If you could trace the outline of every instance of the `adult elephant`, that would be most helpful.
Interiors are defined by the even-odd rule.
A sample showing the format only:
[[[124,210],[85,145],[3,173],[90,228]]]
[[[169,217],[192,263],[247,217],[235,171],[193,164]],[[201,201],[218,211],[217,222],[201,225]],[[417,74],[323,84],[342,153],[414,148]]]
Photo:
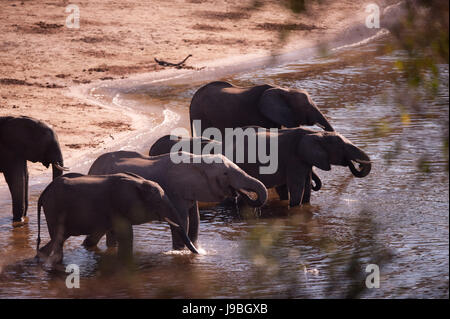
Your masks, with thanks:
[[[302,125],[317,125],[327,131],[334,131],[331,125],[312,100],[308,93],[304,90],[279,88],[267,84],[250,87],[238,87],[224,81],[216,81],[205,85],[194,94],[190,106],[191,135],[201,136],[204,130],[211,127],[219,129],[223,137],[226,128],[234,128],[254,125],[266,128],[296,127]],[[193,120],[201,120],[201,129],[193,126]]]
[[[243,129],[247,137],[240,143],[236,143],[235,138],[229,135],[225,136],[224,143],[230,143],[231,153],[226,155],[234,160],[236,164],[251,176],[257,178],[268,188],[277,187],[281,185],[287,185],[288,198],[290,206],[296,206],[310,201],[311,185],[310,181],[313,166],[326,171],[330,170],[332,165],[347,166],[355,177],[362,178],[368,175],[371,170],[371,159],[366,153],[340,134],[335,132],[319,132],[307,129],[299,128],[282,129],[277,132],[272,132],[267,129],[256,127],[248,127]],[[266,154],[266,150],[271,150],[270,143],[273,141],[277,143],[277,154],[269,154],[270,161],[276,161],[276,169],[269,173],[263,173],[261,169],[273,163],[262,162],[258,155],[262,153]],[[150,150],[161,149],[162,144],[171,145],[165,136],[162,141]],[[236,155],[243,152],[242,161],[238,161]],[[192,140],[187,139],[186,146],[192,145]],[[260,152],[261,145],[264,145],[264,151]],[[356,169],[354,162],[359,163]],[[249,154],[254,151],[257,154]],[[254,160],[249,160],[252,156]]]
[[[221,142],[203,137],[197,137],[189,138],[171,135],[166,135],[159,138],[150,148],[148,156],[155,156],[173,152],[173,147],[175,146],[175,151],[184,150],[199,155],[203,154],[207,147],[211,155],[214,151],[218,149],[224,154],[223,144]],[[322,185],[321,181],[312,168],[311,173],[307,175],[307,180],[305,180],[305,188],[307,193],[310,194],[310,190],[319,191]],[[287,189],[285,191],[283,186],[278,186],[277,190],[280,200],[289,200]],[[304,196],[302,203],[310,203],[310,196]],[[311,180],[315,182],[311,185]],[[258,129],[258,126],[253,128]]]
[[[371,170],[371,159],[364,151],[353,144],[347,138],[336,132],[320,132],[302,128],[290,128],[280,130],[276,133],[266,129],[251,127],[249,139],[244,141],[244,150],[248,150],[248,141],[263,140],[266,144],[264,150],[270,150],[271,139],[275,139],[278,144],[276,156],[270,155],[270,160],[277,159],[277,169],[271,174],[261,174],[261,168],[267,167],[267,163],[262,163],[257,157],[255,162],[245,161],[237,164],[250,175],[260,180],[268,188],[276,187],[280,185],[287,185],[290,206],[296,206],[309,201],[311,190],[309,181],[313,166],[326,171],[332,170],[330,165],[347,166],[355,177],[362,178],[368,175]],[[262,145],[258,142],[255,150],[260,154],[259,149]],[[236,156],[237,149],[235,144],[233,156]],[[231,140],[225,136],[225,141]],[[358,164],[356,169],[354,162]]]
[[[74,173],[64,175],[50,183],[42,193],[38,201],[38,226],[37,257],[50,258],[52,264],[61,262],[63,257],[63,244],[70,236],[89,235],[96,237],[101,237],[112,228],[117,235],[119,245],[118,254],[121,261],[130,261],[132,256],[133,240],[133,232],[132,225],[138,225],[154,220],[166,221],[176,229],[186,245],[193,253],[198,253],[180,224],[182,219],[168,197],[157,183],[145,179],[137,175],[129,173],[114,174],[102,176],[88,176]],[[39,250],[40,238],[40,217],[41,208],[43,206],[51,241]]]
[[[46,124],[38,120],[29,117],[21,116],[17,117],[9,116],[4,117],[0,117],[0,172],[3,172],[6,181],[9,187],[11,194],[13,206],[13,226],[17,227],[24,224],[28,206],[28,176],[27,161],[36,162],[40,162],[47,168],[52,164],[53,174],[53,179],[63,174],[64,167],[63,158],[57,136],[53,130]]]
[[[127,172],[131,172],[158,183],[162,187],[181,216],[181,225],[193,243],[197,246],[200,219],[197,201],[208,202],[220,202],[226,198],[236,196],[237,193],[241,194],[250,205],[256,207],[262,206],[267,201],[267,190],[261,182],[247,174],[235,164],[222,155],[199,155],[183,152],[152,157],[144,156],[137,152],[119,151],[104,154],[95,160],[89,171],[89,175],[100,175]],[[185,244],[180,238],[176,230],[171,226],[173,245],[173,249],[183,249]],[[95,246],[100,238],[94,238],[89,235],[83,243],[87,246]],[[253,200],[247,193],[254,192],[258,196]],[[113,233],[107,233],[107,240],[113,237]],[[112,245],[115,241],[111,239],[109,241]]]

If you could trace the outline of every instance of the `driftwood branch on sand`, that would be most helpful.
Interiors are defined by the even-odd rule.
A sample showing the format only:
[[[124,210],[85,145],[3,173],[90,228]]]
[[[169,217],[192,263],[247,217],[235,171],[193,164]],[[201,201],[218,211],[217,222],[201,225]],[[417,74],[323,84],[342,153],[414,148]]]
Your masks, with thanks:
[[[192,55],[193,54],[189,54],[185,59],[178,63],[173,63],[162,60],[158,60],[157,58],[154,58],[155,62],[162,66],[165,66],[174,67],[179,69],[184,68],[193,68],[191,67],[185,66],[184,64]]]

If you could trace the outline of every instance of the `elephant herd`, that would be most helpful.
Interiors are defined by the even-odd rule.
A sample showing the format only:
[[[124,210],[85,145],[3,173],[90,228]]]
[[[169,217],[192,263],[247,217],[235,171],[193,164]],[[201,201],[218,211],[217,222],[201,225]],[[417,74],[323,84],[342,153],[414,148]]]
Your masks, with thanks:
[[[167,221],[170,226],[174,250],[187,248],[194,253],[198,253],[200,216],[197,202],[220,202],[237,196],[253,207],[262,207],[266,202],[269,188],[275,188],[280,200],[288,200],[291,207],[310,202],[311,191],[321,189],[321,182],[312,167],[330,171],[332,165],[347,166],[355,177],[366,177],[371,169],[371,161],[368,155],[334,130],[330,123],[314,103],[306,91],[281,88],[265,85],[241,88],[226,82],[212,82],[200,88],[193,96],[190,107],[191,138],[166,135],[157,140],[150,148],[148,156],[133,151],[120,151],[103,154],[94,161],[87,175],[76,173],[63,174],[65,167],[57,136],[45,123],[28,117],[0,117],[0,168],[10,189],[13,205],[13,227],[22,225],[27,222],[28,194],[28,182],[27,161],[38,162],[53,168],[53,180],[40,195],[38,202],[38,230],[37,257],[53,264],[62,262],[64,241],[71,236],[87,235],[83,243],[87,247],[94,247],[105,234],[107,247],[118,246],[119,259],[126,262],[132,260],[133,238],[133,226],[155,220]],[[252,148],[249,144],[252,139],[275,139],[277,143],[276,153],[277,165],[273,172],[262,174],[260,169],[267,164],[260,159],[250,160]],[[225,152],[226,143],[202,134],[209,128],[214,128],[226,137],[229,129],[241,128],[247,132],[247,138],[240,148],[232,147],[232,155]],[[40,217],[43,208],[51,241],[40,249]],[[177,152],[184,160],[180,162],[173,161],[174,147],[184,143],[189,147],[197,143],[201,146],[191,152]],[[317,125],[325,131],[316,131],[300,127],[302,125]],[[237,154],[243,152],[244,161],[234,161]],[[204,131],[200,131],[193,123],[200,123]]]

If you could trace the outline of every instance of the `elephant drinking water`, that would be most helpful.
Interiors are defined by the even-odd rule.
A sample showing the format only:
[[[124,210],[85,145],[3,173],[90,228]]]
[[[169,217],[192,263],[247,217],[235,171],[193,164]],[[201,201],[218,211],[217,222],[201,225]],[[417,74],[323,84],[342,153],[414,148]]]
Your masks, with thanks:
[[[311,178],[313,173],[312,166],[327,171],[331,170],[331,165],[347,166],[355,177],[361,178],[367,176],[371,169],[371,160],[367,154],[339,133],[333,132],[319,132],[308,129],[298,128],[283,129],[276,132],[252,126],[244,129],[246,135],[242,149],[237,148],[235,142],[231,146],[233,150],[230,159],[236,160],[236,155],[240,150],[244,152],[243,157],[244,161],[240,162],[236,161],[236,164],[251,176],[261,181],[267,188],[278,187],[287,185],[285,199],[290,199],[290,207],[310,202]],[[256,161],[250,161],[250,143],[261,140],[268,144],[271,138],[275,138],[278,145],[276,154],[270,154],[277,157],[278,166],[275,172],[268,174],[261,173],[261,168],[267,165],[255,156]],[[186,143],[186,147],[192,147],[196,140],[203,147],[209,144],[218,144],[223,153],[224,147],[220,142],[206,139],[205,137],[188,139],[174,138],[168,135],[155,142],[150,150],[150,154],[155,155],[162,152],[170,152],[171,147],[178,143]],[[235,140],[225,135],[224,142],[228,143]],[[263,146],[258,141],[256,150],[259,155],[259,148]],[[316,187],[321,185],[317,176]],[[357,163],[360,167],[356,168],[353,162]],[[271,149],[267,144],[265,150]]]
[[[132,225],[138,225],[154,220],[163,220],[168,222],[180,236],[188,248],[194,253],[198,252],[181,226],[182,222],[181,217],[170,201],[168,197],[158,184],[131,173],[124,173],[100,176],[88,176],[76,173],[70,173],[62,176],[53,181],[42,193],[38,202],[38,242],[37,247],[38,257],[49,258],[52,264],[61,262],[63,257],[62,249],[65,241],[71,236],[90,235],[96,238],[100,238],[108,231],[113,230],[119,242],[118,252],[119,258],[124,261],[129,261],[132,255],[133,232]],[[40,215],[41,208],[43,206],[51,241],[39,250],[40,238]]]
[[[144,156],[136,152],[119,151],[104,154],[95,160],[89,171],[89,175],[99,175],[126,172],[131,172],[158,183],[162,187],[181,216],[181,225],[195,245],[197,244],[200,219],[197,201],[208,202],[219,202],[238,193],[244,197],[251,206],[258,207],[263,205],[267,198],[267,189],[261,182],[247,174],[235,164],[222,155],[198,155],[182,152],[178,154],[187,160],[183,162],[175,162],[169,153],[153,157]],[[171,225],[172,233],[173,249],[184,249],[185,242],[181,241],[178,234]],[[85,241],[85,245],[90,246],[96,245],[99,239],[88,236]],[[248,192],[253,192],[257,195],[256,199],[249,198]],[[114,234],[108,233],[107,239]]]

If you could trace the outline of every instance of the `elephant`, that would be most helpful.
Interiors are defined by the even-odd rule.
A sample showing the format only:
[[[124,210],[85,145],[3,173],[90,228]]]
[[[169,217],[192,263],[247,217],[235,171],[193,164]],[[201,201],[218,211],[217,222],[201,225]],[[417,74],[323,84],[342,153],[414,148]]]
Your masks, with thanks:
[[[251,87],[238,87],[224,81],[217,81],[206,84],[195,92],[190,104],[191,135],[202,136],[201,132],[210,127],[217,128],[224,136],[226,128],[233,128],[249,126],[258,126],[266,128],[279,128],[283,126],[289,128],[297,127],[301,125],[317,125],[327,131],[334,131],[333,127],[312,100],[307,91],[296,89],[286,89],[265,84]],[[200,120],[201,128],[194,127],[193,120]]]
[[[247,174],[235,164],[222,155],[196,155],[185,152],[177,152],[178,159],[174,159],[173,154],[165,154],[153,157],[149,157],[136,152],[126,151],[119,151],[104,154],[95,160],[87,174],[92,175],[99,175],[126,172],[131,172],[158,183],[164,190],[180,214],[181,218],[180,224],[186,232],[196,247],[198,247],[198,240],[200,219],[197,201],[208,202],[219,202],[229,197],[234,197],[239,193],[252,207],[260,207],[267,201],[267,190],[261,182]],[[185,244],[171,226],[173,247],[176,250],[183,249]],[[99,239],[88,236],[85,241],[85,245],[96,245]],[[249,192],[253,192],[257,195],[256,199],[251,199]],[[113,238],[109,241],[114,242],[112,233],[107,233],[107,238]]]
[[[180,147],[184,150],[190,150],[196,154],[201,155],[207,144],[212,152],[217,144],[220,148],[223,155],[224,151],[223,146],[221,142],[203,137],[197,137],[189,138],[171,135],[165,135],[154,142],[149,151],[149,156],[155,156],[171,152],[173,146],[177,144],[177,148]],[[322,183],[319,177],[312,168],[311,173],[311,179],[314,181],[314,185],[311,185],[310,180],[305,181],[305,186],[307,190],[311,189],[318,192],[321,189]],[[277,190],[280,200],[288,200],[287,189],[285,194],[281,192],[284,190],[277,187]],[[302,203],[309,203],[310,199],[309,197],[305,196]],[[195,149],[197,144],[199,149]]]
[[[290,207],[310,201],[311,186],[310,180],[313,166],[326,171],[330,170],[332,165],[347,166],[355,177],[362,178],[368,175],[371,170],[371,161],[369,156],[362,150],[354,145],[342,135],[336,132],[316,131],[304,128],[291,128],[281,129],[276,132],[263,128],[253,126],[242,128],[248,134],[243,145],[244,159],[241,163],[236,161],[238,166],[251,176],[259,180],[268,188],[277,187],[281,185],[287,185],[287,192]],[[258,141],[256,151],[259,155],[260,139],[266,143],[264,152],[270,148],[269,144],[272,137],[278,144],[276,156],[278,163],[277,170],[269,174],[262,174],[260,168],[266,165],[258,158],[253,162],[249,161],[249,141]],[[236,142],[230,146],[232,150],[231,158],[235,159],[237,151]],[[168,141],[167,137],[150,150],[154,151],[161,146],[163,141]],[[224,137],[224,143],[234,142],[229,135]],[[353,161],[359,163],[359,168],[354,167]]]
[[[156,156],[168,153],[170,153],[173,146],[176,144],[182,143],[181,146],[184,150],[189,149],[189,152],[194,154],[199,155],[203,154],[203,149],[208,145],[210,146],[217,143],[221,148],[222,142],[218,141],[204,137],[196,137],[188,138],[180,136],[170,135],[166,135],[161,137],[153,143],[148,152],[148,156]],[[197,144],[200,147],[196,147]],[[210,152],[209,154],[215,154]]]
[[[49,184],[39,197],[37,210],[38,220],[37,258],[49,259],[53,264],[62,262],[64,242],[71,236],[88,235],[98,238],[102,237],[107,231],[113,230],[118,242],[118,256],[121,261],[129,262],[132,258],[133,240],[133,232],[132,225],[137,225],[156,220],[167,221],[178,233],[186,245],[194,253],[198,255],[198,251],[193,245],[181,225],[181,217],[162,188],[158,184],[131,173],[122,173],[107,175],[92,176],[75,173],[71,173],[59,177]],[[51,240],[44,247],[40,248],[40,224],[41,208],[43,208]]]
[[[297,206],[310,200],[310,181],[313,166],[325,171],[331,171],[331,165],[347,166],[355,177],[362,178],[368,175],[371,170],[371,161],[369,156],[362,150],[350,142],[347,138],[336,132],[316,131],[304,128],[288,128],[279,130],[275,133],[267,129],[253,127],[254,139],[258,140],[263,137],[266,144],[265,149],[269,149],[270,138],[274,138],[278,145],[276,157],[278,164],[277,170],[271,174],[261,174],[261,167],[267,165],[262,163],[257,159],[255,163],[247,161],[238,164],[245,172],[261,181],[268,188],[276,187],[284,184],[288,193],[290,207]],[[244,146],[244,150],[248,149],[249,138]],[[233,157],[237,153],[235,147]],[[358,168],[352,163],[358,163]],[[258,143],[257,148],[262,146]]]
[[[47,168],[52,164],[53,175],[53,179],[62,175],[64,170],[68,170],[64,166],[63,158],[57,135],[48,125],[36,119],[24,116],[13,117],[13,116],[0,117],[0,170],[3,174],[11,192],[13,216],[13,227],[22,226],[26,221],[26,215],[28,207],[28,182],[29,178],[27,166],[27,161],[36,162],[40,162]]]

